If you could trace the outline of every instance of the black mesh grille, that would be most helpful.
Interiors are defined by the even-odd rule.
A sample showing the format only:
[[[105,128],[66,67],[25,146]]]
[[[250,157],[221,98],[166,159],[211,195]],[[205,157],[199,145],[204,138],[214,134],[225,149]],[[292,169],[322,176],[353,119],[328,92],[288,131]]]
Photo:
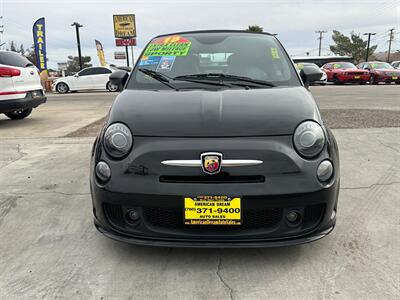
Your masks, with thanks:
[[[244,229],[266,228],[275,226],[280,223],[282,216],[282,209],[278,208],[271,208],[256,210],[247,210],[243,211],[242,221],[242,225],[234,226],[214,225],[216,226],[184,225],[183,220],[183,210],[174,208],[163,208],[149,207],[144,209],[144,217],[149,224],[158,227],[171,228],[194,228],[210,230],[227,229],[231,230]]]
[[[107,217],[113,224],[119,226],[123,226],[125,222],[124,219],[122,208],[122,206],[108,203],[104,203],[104,210]]]
[[[184,217],[183,208],[179,207],[141,207],[142,216],[147,225],[159,228],[169,229],[215,232],[215,233],[232,232],[236,232],[246,230],[251,230],[262,229],[270,231],[281,226],[287,226],[283,215],[288,212],[292,208],[283,208],[279,207],[271,208],[242,208],[242,224],[229,226],[219,225],[184,225]],[[130,224],[126,222],[124,213],[130,208],[115,204],[104,203],[104,210],[107,218],[112,225],[122,229],[128,229]],[[324,213],[325,208],[325,204],[317,204],[304,207],[304,214],[301,226],[303,230],[315,227],[319,222]]]

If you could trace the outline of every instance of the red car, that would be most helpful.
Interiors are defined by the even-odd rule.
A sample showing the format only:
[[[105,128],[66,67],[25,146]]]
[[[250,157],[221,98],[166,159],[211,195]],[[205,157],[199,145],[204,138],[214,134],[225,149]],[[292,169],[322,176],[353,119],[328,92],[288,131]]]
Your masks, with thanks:
[[[354,83],[366,84],[370,78],[370,74],[368,70],[361,70],[357,68],[354,64],[347,62],[333,62],[325,64],[322,68],[326,73],[328,82],[334,82],[335,84]]]
[[[357,66],[361,69],[369,71],[371,75],[370,79],[370,83],[373,84],[377,84],[380,82],[384,82],[388,83],[395,82],[396,84],[400,84],[400,70],[396,69],[392,66],[389,64],[385,62],[374,61],[372,62],[367,62],[361,63]]]

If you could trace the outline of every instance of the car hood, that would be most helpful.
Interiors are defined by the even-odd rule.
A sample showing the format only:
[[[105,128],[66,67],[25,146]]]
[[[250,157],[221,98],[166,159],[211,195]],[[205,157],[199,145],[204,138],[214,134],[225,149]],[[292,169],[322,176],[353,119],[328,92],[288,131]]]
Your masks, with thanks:
[[[350,68],[348,69],[335,69],[339,72],[356,72],[363,73],[367,71],[365,70],[364,70],[356,68]]]
[[[400,75],[400,70],[396,69],[375,69],[377,71],[382,72],[395,73],[399,73]]]
[[[157,91],[139,90],[125,90],[117,98],[110,111],[108,123],[121,122],[127,124],[135,136],[165,136],[184,137],[189,136],[204,137],[241,136],[288,135],[292,134],[299,123],[308,119],[315,120],[321,122],[320,115],[316,104],[310,92],[303,87],[293,87],[279,88],[231,90],[212,91],[204,90],[176,91],[170,90]]]

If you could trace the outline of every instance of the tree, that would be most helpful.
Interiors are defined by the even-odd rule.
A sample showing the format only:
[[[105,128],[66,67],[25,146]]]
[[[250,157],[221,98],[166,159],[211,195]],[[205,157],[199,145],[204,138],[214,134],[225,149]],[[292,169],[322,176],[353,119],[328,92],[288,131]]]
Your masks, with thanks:
[[[17,52],[17,50],[16,43],[12,40],[10,43],[10,51]]]
[[[256,25],[249,25],[247,29],[246,30],[246,31],[255,32],[263,32],[263,27]]]
[[[79,57],[77,56],[68,56],[66,71],[67,74],[72,74],[77,72],[80,71],[79,64]],[[89,62],[91,61],[91,57],[89,56],[82,56],[82,60],[83,68],[91,67],[93,65]]]
[[[34,45],[32,45],[30,49],[26,49],[25,53],[25,57],[32,63],[33,63],[35,66],[37,62],[36,55],[34,47]]]
[[[330,46],[330,50],[337,55],[343,55],[352,56],[355,63],[362,62],[365,58],[367,50],[367,41],[365,41],[359,36],[361,35],[351,32],[350,37],[348,37],[335,29],[333,32],[332,38],[335,44]],[[369,55],[373,54],[377,48],[377,44],[373,46],[370,46],[369,51]]]

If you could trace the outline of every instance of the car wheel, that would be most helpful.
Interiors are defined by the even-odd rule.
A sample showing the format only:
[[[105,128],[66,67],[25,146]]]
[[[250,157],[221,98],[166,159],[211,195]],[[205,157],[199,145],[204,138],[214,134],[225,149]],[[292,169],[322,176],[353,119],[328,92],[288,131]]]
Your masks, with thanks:
[[[343,82],[339,81],[337,77],[335,76],[334,75],[333,80],[334,84],[336,85],[340,85],[345,84]]]
[[[370,80],[370,84],[371,84],[375,85],[379,83],[377,82],[374,75],[371,75]]]
[[[119,90],[118,86],[113,84],[109,81],[107,84],[106,88],[111,92],[115,92],[119,91]]]
[[[64,94],[68,92],[69,90],[69,88],[67,84],[65,83],[58,83],[56,87],[56,91],[61,94]]]
[[[19,110],[11,112],[5,113],[6,116],[13,120],[18,120],[23,119],[30,115],[32,111],[32,108],[30,108],[23,110]]]
[[[363,81],[358,84],[362,85],[365,85],[366,83],[367,82]]]

